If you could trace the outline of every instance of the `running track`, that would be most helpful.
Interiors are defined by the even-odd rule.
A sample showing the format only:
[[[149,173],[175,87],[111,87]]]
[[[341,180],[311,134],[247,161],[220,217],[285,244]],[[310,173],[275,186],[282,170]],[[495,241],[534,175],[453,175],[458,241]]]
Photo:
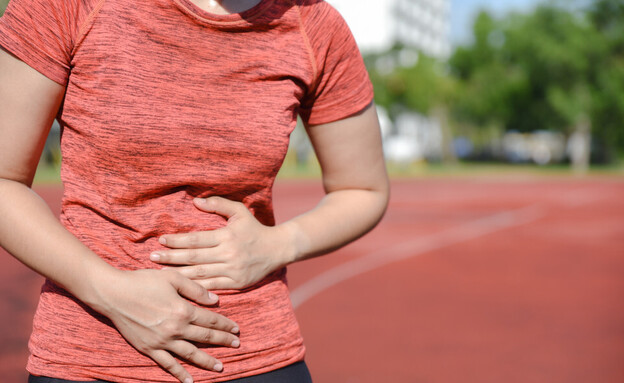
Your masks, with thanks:
[[[563,178],[509,177],[501,179],[464,177],[395,181],[389,210],[380,227],[359,241],[331,255],[294,265],[288,270],[293,300],[308,349],[307,360],[316,383],[366,383],[371,382],[439,383],[624,382],[624,178]],[[4,253],[0,255],[0,381],[4,383],[25,382],[26,343],[41,279]],[[275,188],[276,211],[279,222],[312,207],[323,193],[316,182],[281,181]],[[58,213],[59,188],[41,187],[37,189]]]

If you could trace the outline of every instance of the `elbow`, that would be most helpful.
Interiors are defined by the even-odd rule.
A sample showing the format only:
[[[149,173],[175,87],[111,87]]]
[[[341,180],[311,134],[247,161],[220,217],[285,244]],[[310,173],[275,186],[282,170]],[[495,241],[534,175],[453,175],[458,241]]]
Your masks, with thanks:
[[[376,196],[379,215],[377,222],[381,221],[387,210],[389,205],[391,193],[391,185],[387,176],[378,186],[378,187],[375,191]]]

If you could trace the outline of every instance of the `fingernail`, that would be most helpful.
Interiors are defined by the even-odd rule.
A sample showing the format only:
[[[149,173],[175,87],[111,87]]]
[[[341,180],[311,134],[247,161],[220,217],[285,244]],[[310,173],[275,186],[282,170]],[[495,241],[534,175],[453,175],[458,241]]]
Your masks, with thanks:
[[[235,340],[231,342],[231,346],[234,347],[239,347],[240,345],[240,341],[237,339],[235,339]]]
[[[165,245],[166,243],[166,239],[164,237],[160,237],[159,239],[159,243]]]
[[[223,365],[220,363],[218,363],[214,365],[213,369],[214,371],[221,372],[223,369]]]
[[[218,296],[215,294],[211,292],[208,292],[209,298],[212,301],[216,301],[218,300]]]
[[[232,327],[231,332],[237,334],[235,333],[239,333],[239,331],[240,331],[238,326],[237,326],[233,328]]]
[[[186,378],[184,381],[184,383],[193,383],[193,379],[191,378]]]
[[[161,257],[161,255],[157,253],[154,253],[150,254],[150,259],[153,261],[159,261]]]
[[[206,202],[206,199],[202,198],[194,198],[194,202],[197,203],[202,204]]]

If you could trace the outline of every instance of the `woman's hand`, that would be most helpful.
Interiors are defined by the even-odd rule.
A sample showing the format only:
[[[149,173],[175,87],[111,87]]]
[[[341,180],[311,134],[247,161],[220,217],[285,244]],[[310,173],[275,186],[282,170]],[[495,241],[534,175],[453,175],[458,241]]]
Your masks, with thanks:
[[[186,369],[174,358],[173,354],[202,368],[219,372],[223,369],[222,363],[197,347],[194,343],[238,347],[241,343],[235,334],[240,330],[236,323],[203,307],[193,305],[190,301],[195,302],[200,305],[211,305],[216,303],[218,298],[196,283],[173,271],[161,270],[139,270],[135,271],[120,271],[121,275],[115,275],[115,283],[107,283],[98,289],[100,297],[99,303],[95,308],[109,318],[127,341],[139,351],[149,357],[183,383],[191,383],[193,379]]]
[[[198,198],[194,200],[195,206],[203,211],[224,216],[228,222],[225,227],[210,231],[165,235],[160,238],[160,243],[169,248],[152,253],[149,258],[156,263],[177,266],[176,271],[200,284],[207,289],[241,289],[252,285],[274,271],[289,263],[289,256],[293,251],[287,228],[281,227],[265,226],[256,219],[244,204],[219,197],[211,197],[207,199]]]

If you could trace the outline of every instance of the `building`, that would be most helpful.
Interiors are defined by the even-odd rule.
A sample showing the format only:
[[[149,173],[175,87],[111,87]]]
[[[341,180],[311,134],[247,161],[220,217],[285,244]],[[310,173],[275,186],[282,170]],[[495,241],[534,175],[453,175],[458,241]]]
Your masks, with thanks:
[[[397,42],[408,48],[412,48],[429,56],[441,59],[447,59],[451,53],[450,30],[450,0],[326,0],[331,4],[342,14],[351,29],[360,48],[364,52],[381,52],[389,49]]]
[[[381,54],[373,64],[379,73],[391,73],[397,66],[411,67],[417,63],[420,54],[443,60],[449,59],[451,52],[450,25],[450,0],[326,0],[343,15],[363,53],[380,53],[387,52],[398,42],[404,48],[392,54]],[[405,165],[415,162],[427,160],[438,161],[445,157],[443,125],[438,119],[407,111],[395,117],[393,122],[388,117],[382,123],[384,150],[385,156],[389,161]],[[378,114],[385,115],[381,109]]]
[[[394,0],[394,19],[396,24],[394,32],[396,40],[408,47],[413,47],[431,57],[445,59],[449,57],[451,52],[450,31],[450,0]]]

